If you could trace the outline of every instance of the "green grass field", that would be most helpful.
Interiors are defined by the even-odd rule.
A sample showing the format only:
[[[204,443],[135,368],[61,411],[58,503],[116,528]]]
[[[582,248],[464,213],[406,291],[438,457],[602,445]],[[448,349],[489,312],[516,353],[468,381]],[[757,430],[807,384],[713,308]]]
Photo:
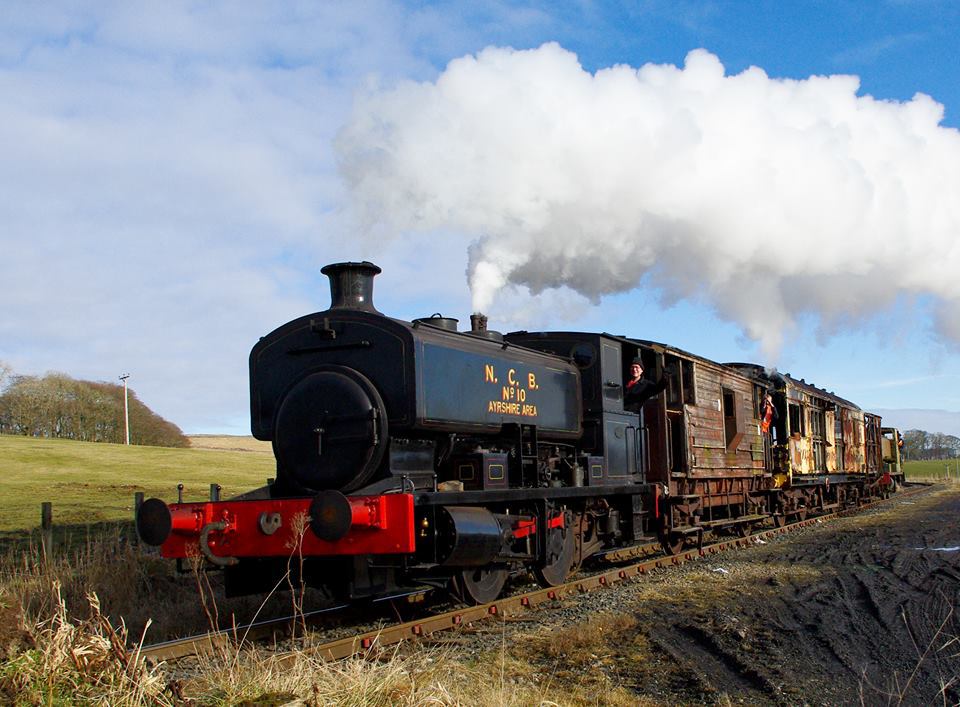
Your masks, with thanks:
[[[0,516],[0,533],[7,536],[39,526],[41,501],[52,501],[54,526],[83,526],[104,521],[132,520],[134,493],[142,490],[147,498],[156,496],[168,501],[176,501],[177,483],[184,483],[184,500],[206,500],[211,482],[221,484],[223,498],[264,485],[275,473],[275,461],[270,451],[226,451],[206,449],[180,449],[83,442],[0,435],[0,506],[5,510]]]
[[[907,461],[904,465],[904,472],[907,481],[927,481],[947,479],[954,480],[960,480],[960,459],[954,459],[943,461]]]
[[[224,498],[258,487],[275,474],[275,463],[268,444],[250,441],[213,438],[198,442],[211,448],[179,449],[82,442],[0,435],[0,506],[5,510],[0,516],[0,534],[8,536],[35,528],[39,525],[41,501],[52,501],[55,526],[83,526],[112,521],[127,521],[132,518],[133,496],[136,491],[143,491],[146,497],[156,496],[168,501],[176,500],[176,484],[184,483],[184,500],[203,500],[208,498],[210,483],[220,483]],[[960,460],[906,462],[905,471],[908,480],[945,479],[948,465],[951,479],[960,479]]]

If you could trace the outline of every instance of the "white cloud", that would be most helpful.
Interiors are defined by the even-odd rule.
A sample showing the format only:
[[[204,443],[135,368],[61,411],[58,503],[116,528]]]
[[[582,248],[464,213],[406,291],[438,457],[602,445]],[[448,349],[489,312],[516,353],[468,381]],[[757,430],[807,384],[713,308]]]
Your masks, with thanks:
[[[341,193],[330,145],[336,130],[348,113],[353,90],[369,75],[426,75],[434,70],[420,57],[406,27],[408,16],[393,3],[282,5],[242,3],[122,3],[86,5],[21,3],[5,6],[0,41],[0,279],[5,285],[0,321],[0,357],[24,374],[60,370],[81,378],[110,379],[129,370],[131,384],[146,403],[190,431],[232,428],[240,433],[247,424],[247,353],[258,337],[292,317],[324,307],[328,301],[319,267],[328,261],[365,254],[349,239],[337,211]]]
[[[615,66],[592,74],[583,70],[574,55],[553,43],[528,51],[493,48],[453,61],[435,81],[405,84],[365,95],[339,138],[340,165],[363,223],[388,231],[444,228],[472,235],[470,274],[475,309],[488,309],[503,286],[520,284],[535,293],[566,286],[593,300],[644,285],[659,289],[668,300],[703,300],[774,354],[805,313],[816,312],[827,331],[838,321],[855,323],[892,304],[899,293],[931,295],[948,311],[942,321],[955,321],[960,293],[960,201],[960,133],[941,126],[943,107],[920,93],[906,104],[856,95],[860,84],[855,76],[813,76],[806,80],[775,79],[756,67],[729,77],[717,57],[703,50],[691,51],[684,65]],[[940,331],[958,342],[955,329],[944,323]]]

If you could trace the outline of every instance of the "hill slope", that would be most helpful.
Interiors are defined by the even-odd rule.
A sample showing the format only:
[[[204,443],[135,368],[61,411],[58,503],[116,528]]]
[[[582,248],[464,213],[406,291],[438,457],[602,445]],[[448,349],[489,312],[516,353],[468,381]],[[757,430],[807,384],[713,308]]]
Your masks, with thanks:
[[[262,485],[276,473],[273,454],[203,449],[178,449],[0,435],[0,506],[5,510],[0,516],[0,532],[29,530],[39,525],[41,501],[52,501],[55,525],[72,524],[83,525],[103,521],[132,519],[134,492],[143,490],[147,497],[156,496],[168,501],[176,501],[177,483],[184,483],[184,500],[206,500],[211,482],[221,484],[224,498]]]

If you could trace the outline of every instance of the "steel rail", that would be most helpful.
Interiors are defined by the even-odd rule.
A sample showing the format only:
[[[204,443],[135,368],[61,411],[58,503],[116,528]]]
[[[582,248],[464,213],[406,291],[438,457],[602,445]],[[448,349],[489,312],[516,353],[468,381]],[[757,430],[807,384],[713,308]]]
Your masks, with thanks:
[[[331,614],[355,607],[351,604],[339,604],[311,611],[297,616],[286,616],[273,619],[266,619],[226,629],[218,630],[143,646],[138,650],[139,656],[155,662],[176,660],[191,656],[210,653],[222,647],[262,641],[271,638],[291,636],[298,625],[314,626]],[[381,603],[398,599],[406,599],[413,601],[424,596],[427,590],[416,590],[378,598],[370,603]]]
[[[637,579],[653,571],[677,566],[733,549],[754,546],[756,540],[790,532],[824,521],[851,515],[886,502],[903,498],[925,490],[930,486],[919,486],[898,493],[887,499],[879,499],[827,514],[815,516],[779,527],[762,530],[745,537],[726,540],[683,551],[675,555],[667,555],[577,578],[564,584],[501,598],[489,603],[470,607],[461,607],[447,612],[393,625],[280,654],[275,659],[282,667],[304,654],[327,660],[338,660],[408,640],[422,638],[438,632],[460,628],[495,616],[513,616],[551,602],[559,602],[566,598]],[[206,654],[226,645],[259,641],[280,635],[289,636],[296,625],[318,623],[323,616],[350,607],[346,604],[310,612],[302,616],[261,621],[243,626],[144,646],[137,651],[139,655],[153,661],[171,661],[194,655]],[[377,602],[423,596],[427,590],[416,591],[379,598]],[[638,552],[649,552],[652,546],[637,546]],[[607,554],[608,558],[619,559],[615,551]],[[624,554],[629,555],[630,548],[625,548]]]

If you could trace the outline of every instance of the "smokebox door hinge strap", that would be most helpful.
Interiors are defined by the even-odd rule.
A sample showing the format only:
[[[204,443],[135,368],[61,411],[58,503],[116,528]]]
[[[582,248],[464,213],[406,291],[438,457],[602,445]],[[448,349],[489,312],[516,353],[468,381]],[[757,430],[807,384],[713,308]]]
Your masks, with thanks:
[[[336,338],[337,333],[330,325],[329,317],[325,317],[320,321],[312,319],[310,321],[310,327],[311,331],[319,335],[323,338],[332,339]]]

